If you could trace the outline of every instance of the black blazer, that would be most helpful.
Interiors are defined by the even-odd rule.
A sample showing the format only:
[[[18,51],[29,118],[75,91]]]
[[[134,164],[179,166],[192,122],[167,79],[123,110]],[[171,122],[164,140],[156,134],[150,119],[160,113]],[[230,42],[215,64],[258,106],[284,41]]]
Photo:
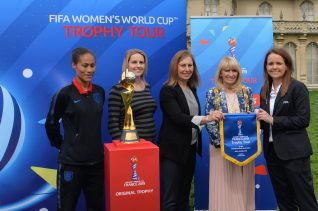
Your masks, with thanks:
[[[274,106],[272,132],[274,149],[278,157],[283,160],[288,160],[306,157],[312,154],[312,150],[309,138],[306,129],[309,125],[310,119],[310,107],[309,94],[307,88],[302,82],[292,79],[291,83],[285,96],[281,97],[281,92],[279,91],[276,98]],[[264,131],[264,155],[267,157],[269,138],[269,124],[262,121],[261,126]],[[266,100],[261,98],[260,107],[270,113],[269,106],[269,95]]]
[[[160,149],[160,156],[170,159],[178,163],[186,164],[186,160],[191,146],[192,132],[192,128],[196,128],[198,132],[197,152],[201,155],[202,143],[201,133],[198,126],[192,123],[191,120],[193,117],[190,113],[186,98],[180,86],[178,84],[174,87],[164,85],[160,92],[160,104],[163,115],[162,125],[160,129],[159,136],[158,145]],[[195,97],[198,104],[199,110],[199,116],[200,114],[200,105],[198,97],[195,89],[191,89]]]

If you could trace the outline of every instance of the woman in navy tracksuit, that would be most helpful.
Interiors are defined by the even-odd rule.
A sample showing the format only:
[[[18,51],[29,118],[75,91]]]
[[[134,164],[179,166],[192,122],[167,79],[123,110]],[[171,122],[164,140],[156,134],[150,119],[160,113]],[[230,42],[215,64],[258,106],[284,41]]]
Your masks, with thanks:
[[[105,96],[105,92],[103,88],[91,82],[96,69],[96,58],[93,52],[84,48],[75,48],[72,53],[72,66],[76,73],[76,75],[71,84],[66,86],[58,91],[53,97],[46,121],[45,126],[48,137],[52,146],[56,147],[59,151],[58,163],[59,163],[57,179],[57,200],[58,210],[76,210],[76,205],[82,189],[86,200],[87,210],[103,210],[103,187],[104,175],[103,152],[101,134],[101,123]],[[64,134],[64,138],[60,132],[60,119],[62,119]]]

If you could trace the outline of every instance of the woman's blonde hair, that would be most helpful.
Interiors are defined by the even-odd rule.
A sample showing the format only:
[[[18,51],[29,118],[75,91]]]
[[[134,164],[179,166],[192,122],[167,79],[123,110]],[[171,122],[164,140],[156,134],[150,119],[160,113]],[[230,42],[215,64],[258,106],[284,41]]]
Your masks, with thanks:
[[[129,62],[132,55],[136,54],[140,54],[142,55],[144,59],[145,65],[144,71],[141,77],[142,80],[145,81],[145,77],[147,72],[148,65],[148,61],[147,56],[145,52],[139,49],[130,49],[126,51],[122,66],[122,73],[125,72],[125,71],[128,67]]]
[[[237,60],[233,57],[227,56],[228,57],[224,57],[220,62],[216,73],[215,78],[217,88],[221,89],[224,88],[223,81],[223,80],[220,76],[222,70],[228,69],[237,71],[238,73],[238,74],[236,82],[229,88],[237,92],[241,90],[242,86],[242,71],[240,65]]]

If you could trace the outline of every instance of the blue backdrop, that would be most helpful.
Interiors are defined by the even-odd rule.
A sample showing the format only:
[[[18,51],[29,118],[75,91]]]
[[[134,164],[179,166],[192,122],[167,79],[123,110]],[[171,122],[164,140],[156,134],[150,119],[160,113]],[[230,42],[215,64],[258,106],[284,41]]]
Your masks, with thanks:
[[[192,51],[195,57],[203,84],[199,89],[198,93],[202,106],[204,112],[205,97],[206,91],[215,86],[214,77],[220,60],[225,56],[233,56],[238,60],[241,66],[243,74],[243,84],[252,88],[256,102],[256,106],[259,106],[259,95],[260,89],[263,83],[263,64],[265,53],[273,46],[272,17],[226,17],[206,18],[194,17],[190,19],[191,31],[191,41]],[[207,210],[208,206],[209,158],[209,141],[206,129],[203,129],[203,156],[198,158],[195,180],[195,209],[200,210]],[[255,178],[256,210],[276,210],[276,204],[265,163],[263,154],[256,159]]]
[[[139,48],[145,51],[149,58],[149,70],[147,80],[152,88],[152,93],[158,103],[158,93],[167,76],[170,60],[177,51],[186,48],[186,0],[144,0],[140,1],[122,0],[61,0],[57,1],[45,0],[5,0],[0,3],[0,171],[0,210],[55,210],[56,190],[54,186],[55,171],[57,164],[57,150],[50,146],[43,126],[51,98],[56,91],[71,82],[75,72],[71,67],[71,52],[73,48],[81,46],[89,48],[97,54],[97,70],[93,82],[102,85],[108,94],[110,87],[120,79],[122,61],[126,50],[132,48]],[[104,111],[103,128],[103,137],[106,143],[111,140],[106,128],[107,107],[106,102]],[[160,110],[156,114],[156,127],[160,127]]]

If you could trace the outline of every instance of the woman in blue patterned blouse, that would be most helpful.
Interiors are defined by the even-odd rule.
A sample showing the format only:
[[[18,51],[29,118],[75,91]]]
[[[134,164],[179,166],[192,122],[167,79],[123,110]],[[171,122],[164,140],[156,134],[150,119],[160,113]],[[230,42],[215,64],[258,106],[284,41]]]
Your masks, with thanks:
[[[255,211],[254,162],[251,162],[245,166],[241,167],[229,161],[222,157],[220,149],[220,144],[219,125],[218,121],[211,121],[207,126],[207,128],[210,140],[210,165],[209,188],[209,211],[231,210],[232,211]],[[254,112],[254,101],[252,92],[250,88],[242,85],[242,72],[239,64],[235,58],[231,57],[226,57],[221,60],[215,77],[216,87],[210,89],[206,94],[206,114],[210,114],[214,113],[222,119],[224,117],[223,113],[229,113]]]

